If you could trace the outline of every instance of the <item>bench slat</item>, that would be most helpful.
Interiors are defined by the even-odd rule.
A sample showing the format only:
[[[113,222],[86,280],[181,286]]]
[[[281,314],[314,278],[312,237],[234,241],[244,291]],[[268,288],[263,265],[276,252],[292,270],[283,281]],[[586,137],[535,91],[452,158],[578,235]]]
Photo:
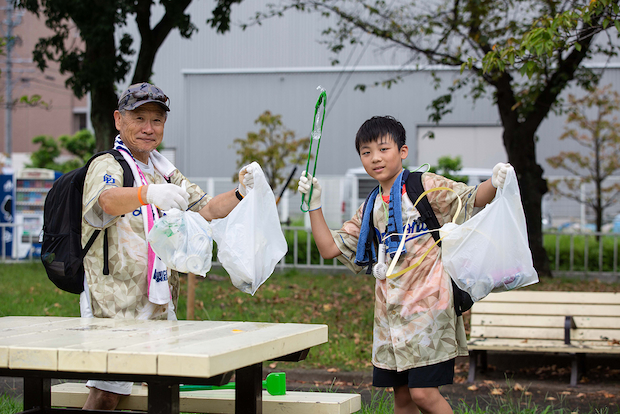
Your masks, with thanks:
[[[359,394],[317,392],[301,392],[289,391],[283,396],[272,396],[267,391],[263,391],[263,413],[318,414],[350,414],[361,410],[361,398]],[[235,389],[221,389],[216,390],[189,391],[180,393],[180,411],[194,413],[235,413]],[[64,383],[52,386],[51,402],[52,406],[81,408],[85,402],[89,391],[84,383]],[[122,397],[117,410],[131,410],[146,411],[148,404],[148,387],[140,385],[134,385],[130,396]]]
[[[564,316],[568,315],[575,316],[595,316],[620,317],[620,303],[613,305],[606,304],[604,305],[594,305],[590,304],[586,305],[568,304],[546,304],[526,302],[499,303],[495,302],[486,302],[483,300],[474,304],[472,308],[472,314],[500,314],[523,315],[551,315]],[[617,297],[620,301],[620,296]]]
[[[620,303],[620,293],[614,292],[558,292],[536,291],[518,291],[513,291],[497,293],[492,293],[477,303],[494,302],[512,302],[543,303],[559,303],[588,304],[616,304]]]
[[[502,338],[525,339],[545,339],[564,340],[564,330],[563,325],[555,328],[543,328],[521,327],[516,326],[510,327],[502,327],[488,326],[484,327],[476,326],[472,326],[470,337],[471,339],[480,338]],[[571,341],[585,340],[594,342],[599,340],[604,346],[609,342],[609,346],[613,340],[620,341],[620,330],[600,329],[571,329],[570,337]]]
[[[500,314],[480,314],[476,313],[471,315],[471,326],[512,326],[535,327],[563,327],[565,316],[512,315]],[[605,328],[620,329],[620,318],[608,317],[589,317],[577,316],[573,318],[578,328]]]
[[[566,345],[561,341],[526,340],[520,339],[491,339],[487,338],[474,340],[468,343],[468,349],[471,351],[476,350],[509,351],[546,352],[575,353],[583,352],[588,353],[620,354],[620,346],[606,346],[602,347],[600,343],[587,341],[571,342],[570,346]]]

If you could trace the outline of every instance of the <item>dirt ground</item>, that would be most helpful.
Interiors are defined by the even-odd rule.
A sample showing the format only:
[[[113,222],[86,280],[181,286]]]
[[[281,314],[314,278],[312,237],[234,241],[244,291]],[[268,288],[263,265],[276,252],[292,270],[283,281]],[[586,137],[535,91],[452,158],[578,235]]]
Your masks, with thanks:
[[[548,406],[567,409],[570,413],[590,413],[607,407],[607,414],[620,414],[620,355],[613,357],[596,357],[588,356],[587,363],[588,370],[576,388],[570,386],[570,360],[567,356],[520,354],[489,354],[488,360],[489,368],[486,372],[477,374],[475,384],[467,384],[468,363],[466,358],[458,358],[455,376],[455,383],[441,388],[441,392],[454,408],[464,403],[472,408],[476,403],[483,408],[491,408],[506,404],[509,399],[515,404],[541,407],[540,413]],[[372,379],[372,371],[358,372],[341,372],[331,370],[283,369],[273,365],[264,367],[264,377],[270,372],[286,372],[287,380],[287,390],[331,390],[360,393],[365,402],[370,403],[374,390],[371,385]],[[0,378],[0,393],[7,394],[20,398],[22,391],[21,379]]]
[[[576,387],[570,387],[570,359],[566,356],[520,354],[514,355],[489,355],[487,373],[477,373],[475,384],[467,384],[468,364],[467,358],[458,358],[454,384],[442,387],[441,392],[454,408],[464,403],[471,407],[477,403],[480,407],[497,407],[507,403],[510,398],[513,404],[531,407],[535,405],[543,409],[549,406],[566,409],[570,412],[586,413],[606,408],[608,414],[620,414],[620,354],[616,357],[597,358],[591,357],[587,359],[587,372]],[[364,401],[370,402],[372,398],[372,372],[339,372],[332,370],[294,370],[287,370],[287,389],[292,390],[325,389],[336,389],[342,392],[356,392],[361,394]],[[265,368],[265,372],[278,372],[277,366],[273,368]]]

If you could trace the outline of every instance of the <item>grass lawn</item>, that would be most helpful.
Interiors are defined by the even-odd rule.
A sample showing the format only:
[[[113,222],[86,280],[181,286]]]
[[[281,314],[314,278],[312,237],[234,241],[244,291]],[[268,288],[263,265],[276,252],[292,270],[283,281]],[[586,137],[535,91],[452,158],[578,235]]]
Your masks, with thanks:
[[[370,369],[372,338],[374,278],[366,274],[355,275],[351,273],[327,274],[316,274],[294,271],[276,272],[258,290],[254,297],[236,290],[223,269],[214,268],[205,279],[199,276],[196,291],[195,320],[235,320],[273,322],[325,323],[329,326],[329,343],[313,348],[306,360],[299,363],[279,363],[278,368],[314,368],[353,371]],[[78,296],[58,290],[47,278],[43,268],[39,263],[22,263],[18,264],[0,264],[0,279],[3,287],[0,291],[0,316],[26,315],[35,316],[79,316]],[[596,281],[586,281],[553,279],[544,281],[524,289],[535,290],[589,291],[620,291],[620,283],[608,284]],[[373,404],[365,407],[363,413],[392,413],[391,402],[380,396]],[[179,319],[187,319],[187,277],[181,277],[181,296],[177,312]],[[539,407],[535,410],[526,411],[522,403],[520,407],[501,409],[507,413],[560,413],[548,407]],[[481,407],[455,407],[455,412],[464,414],[487,413]],[[3,398],[0,402],[0,414],[16,412],[10,403]],[[595,411],[602,414],[620,412],[616,411]]]

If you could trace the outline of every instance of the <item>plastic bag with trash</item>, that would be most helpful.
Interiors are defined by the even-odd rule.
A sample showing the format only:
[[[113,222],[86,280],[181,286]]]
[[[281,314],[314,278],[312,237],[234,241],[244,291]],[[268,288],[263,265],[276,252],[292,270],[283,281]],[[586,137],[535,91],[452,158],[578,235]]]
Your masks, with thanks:
[[[155,222],[147,238],[153,250],[168,267],[183,273],[192,273],[196,275],[206,276],[211,267],[213,242],[211,226],[199,213],[191,211],[183,211],[176,209],[171,209],[162,217]]]
[[[442,237],[442,262],[446,271],[460,288],[468,292],[474,301],[478,301],[492,292],[500,292],[530,285],[539,282],[537,273],[534,267],[528,241],[525,218],[514,168],[510,168],[503,188],[498,189],[495,199],[480,212],[462,224],[447,223],[439,230]]]
[[[274,195],[259,164],[254,161],[248,168],[252,171],[254,178],[254,186],[243,199],[225,218],[212,220],[211,225],[214,240],[217,245],[217,257],[229,275],[234,286],[246,293],[254,294],[258,288],[273,272],[277,264],[286,254],[288,247],[281,228]]]

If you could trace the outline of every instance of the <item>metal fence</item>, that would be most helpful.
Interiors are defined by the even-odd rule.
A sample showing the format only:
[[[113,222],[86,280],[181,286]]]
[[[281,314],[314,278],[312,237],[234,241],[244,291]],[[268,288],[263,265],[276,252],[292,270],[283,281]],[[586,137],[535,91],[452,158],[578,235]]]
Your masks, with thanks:
[[[553,275],[557,277],[565,276],[574,277],[593,277],[608,281],[620,281],[620,270],[618,254],[618,248],[620,233],[584,233],[544,232],[545,247],[549,256]],[[311,231],[305,227],[283,226],[282,229],[289,246],[289,251],[277,266],[281,270],[297,268],[296,269],[327,271],[348,271],[346,267],[336,259],[324,260],[320,255],[316,246],[313,241]],[[38,260],[35,254],[35,248],[31,249],[25,258],[19,259],[12,258],[5,246],[11,231],[20,234],[21,230],[19,225],[14,224],[0,223],[1,249],[0,262],[13,262],[33,260]],[[29,235],[31,242],[37,242],[37,236]],[[214,265],[218,265],[216,252],[214,258]]]

